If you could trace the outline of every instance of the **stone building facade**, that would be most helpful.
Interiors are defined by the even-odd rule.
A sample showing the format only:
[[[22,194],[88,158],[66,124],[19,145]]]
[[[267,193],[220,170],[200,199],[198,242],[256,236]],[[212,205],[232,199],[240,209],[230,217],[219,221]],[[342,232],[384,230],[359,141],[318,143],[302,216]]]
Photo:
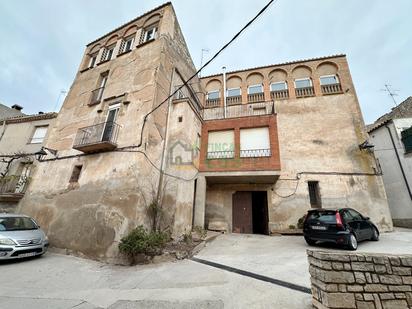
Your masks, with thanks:
[[[200,80],[206,92],[204,99],[204,123],[202,131],[202,149],[200,157],[200,169],[206,180],[206,196],[204,208],[206,225],[213,229],[258,231],[267,233],[296,227],[300,218],[312,207],[352,207],[371,217],[383,231],[392,230],[392,224],[382,180],[372,153],[359,147],[367,138],[358,101],[345,55],[300,61],[230,72],[226,74],[226,116],[223,110],[224,103],[223,74],[204,77]],[[225,153],[218,159],[220,153],[213,153],[207,137],[219,130],[233,131],[234,152],[225,157]],[[268,134],[263,130],[259,133],[246,132],[251,128],[267,128]],[[252,143],[244,140],[265,140],[266,134],[267,143]],[[266,223],[261,227],[262,222],[253,222],[255,217],[263,218]]]
[[[196,226],[225,231],[268,234],[297,224],[298,219],[311,207],[353,207],[371,217],[383,231],[391,230],[392,226],[381,178],[377,173],[373,155],[358,147],[366,138],[363,121],[345,56],[326,57],[227,73],[226,82],[228,95],[224,101],[222,74],[198,78],[171,3],[167,3],[127,23],[87,45],[80,67],[47,140],[46,146],[57,151],[55,155],[50,154],[39,164],[27,193],[20,203],[20,211],[33,216],[47,232],[52,245],[73,250],[93,258],[109,260],[117,257],[117,244],[125,234],[138,225],[153,227],[153,220],[146,208],[154,201],[162,205],[161,219],[156,224],[178,236]],[[187,85],[183,82],[194,76]]]
[[[48,133],[48,129],[53,126],[57,113],[43,113],[35,115],[25,115],[19,110],[7,111],[1,115],[5,117],[0,122],[0,205],[0,212],[15,212],[19,202],[25,194],[26,189],[30,182],[37,163],[35,153],[41,150]]]

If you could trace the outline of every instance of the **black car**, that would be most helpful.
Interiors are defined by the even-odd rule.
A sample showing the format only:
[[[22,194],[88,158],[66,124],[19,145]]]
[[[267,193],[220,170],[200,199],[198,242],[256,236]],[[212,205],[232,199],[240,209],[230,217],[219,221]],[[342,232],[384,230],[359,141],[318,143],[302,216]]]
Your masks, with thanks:
[[[365,240],[379,241],[379,229],[371,222],[369,218],[364,216],[355,210],[350,208],[341,208],[339,209],[315,209],[309,210],[305,219],[303,229],[305,241],[310,245],[315,245],[317,241],[324,242],[330,242],[345,246],[345,248],[352,250],[356,250],[359,242]]]

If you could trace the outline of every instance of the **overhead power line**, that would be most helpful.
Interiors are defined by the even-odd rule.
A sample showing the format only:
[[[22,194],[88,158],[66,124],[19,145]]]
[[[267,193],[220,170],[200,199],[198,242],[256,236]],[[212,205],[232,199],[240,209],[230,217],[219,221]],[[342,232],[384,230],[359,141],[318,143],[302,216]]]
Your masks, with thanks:
[[[144,116],[140,136],[140,140],[137,146],[130,147],[132,148],[139,147],[143,144],[143,135],[145,126],[148,116],[155,112],[159,108],[177,93],[184,87],[194,78],[206,67],[213,61],[230,45],[255,21],[274,3],[275,3],[279,0],[271,0],[238,32],[217,52],[203,65],[201,66],[199,70],[195,73],[181,85],[177,89],[158,105],[150,111]]]

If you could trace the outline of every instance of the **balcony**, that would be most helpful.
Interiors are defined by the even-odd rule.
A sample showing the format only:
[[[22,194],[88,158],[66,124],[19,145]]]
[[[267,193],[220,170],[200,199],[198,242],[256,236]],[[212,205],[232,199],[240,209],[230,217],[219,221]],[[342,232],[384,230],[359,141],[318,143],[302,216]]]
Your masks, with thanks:
[[[117,139],[120,126],[114,122],[105,122],[99,124],[82,128],[78,130],[74,143],[73,148],[77,150],[81,151],[85,153],[89,153],[114,150],[117,146]]]
[[[299,98],[306,97],[310,97],[315,95],[314,93],[314,89],[312,86],[310,87],[297,88],[295,89],[296,97]]]
[[[99,104],[101,101],[103,95],[104,87],[100,87],[92,91],[91,101],[90,101],[88,105],[90,106],[91,105]]]
[[[333,84],[321,85],[322,94],[326,95],[333,94],[339,94],[343,92],[342,89],[342,87],[340,83],[335,83],[337,84]]]
[[[226,98],[226,102],[228,106],[233,105],[241,104],[242,102],[242,97],[240,96],[229,96]]]
[[[274,100],[279,100],[288,99],[289,97],[289,93],[288,89],[284,89],[284,90],[271,91],[271,99]]]
[[[220,106],[220,102],[221,102],[220,98],[216,98],[218,99],[207,99],[206,102],[205,107],[207,108],[211,108]]]
[[[234,158],[234,151],[208,151],[207,154],[207,159],[229,159]]]
[[[274,105],[271,101],[269,102],[265,102],[246,104],[242,104],[230,106],[226,106],[226,116],[225,113],[225,108],[223,107],[208,108],[203,110],[203,120],[213,120],[229,118],[234,118],[255,116],[266,115],[274,114]]]
[[[262,92],[260,93],[248,94],[248,101],[249,103],[264,102],[264,93]]]
[[[20,175],[11,175],[0,178],[0,201],[17,202],[23,197],[27,187],[29,181],[29,177]]]

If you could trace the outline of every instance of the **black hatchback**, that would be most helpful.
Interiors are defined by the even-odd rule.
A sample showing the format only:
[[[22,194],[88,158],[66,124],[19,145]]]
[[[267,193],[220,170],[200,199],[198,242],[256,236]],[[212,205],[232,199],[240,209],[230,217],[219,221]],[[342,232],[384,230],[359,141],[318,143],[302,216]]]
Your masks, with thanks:
[[[303,229],[305,241],[310,245],[314,245],[318,242],[332,242],[351,250],[356,250],[359,242],[365,240],[379,241],[379,229],[371,222],[369,218],[364,216],[355,210],[350,208],[341,208],[339,209],[315,209],[309,210],[305,219]]]

